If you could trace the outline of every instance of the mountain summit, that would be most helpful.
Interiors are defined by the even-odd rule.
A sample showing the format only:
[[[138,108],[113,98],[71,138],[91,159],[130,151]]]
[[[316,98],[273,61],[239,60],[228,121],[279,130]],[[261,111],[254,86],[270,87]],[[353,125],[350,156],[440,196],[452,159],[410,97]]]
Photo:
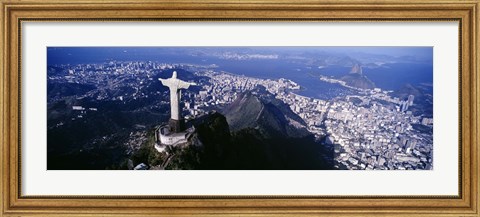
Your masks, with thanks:
[[[185,146],[172,148],[167,156],[161,156],[153,150],[152,145],[146,146],[149,150],[145,156],[141,156],[133,163],[147,162],[152,168],[169,169],[206,169],[210,170],[219,169],[225,170],[234,169],[270,169],[280,169],[284,170],[295,169],[332,169],[333,152],[325,147],[307,130],[305,122],[298,116],[290,110],[288,106],[276,98],[262,87],[258,87],[253,90],[240,94],[235,101],[224,110],[225,116],[218,112],[210,112],[191,121],[187,125],[194,126],[196,130]],[[148,157],[152,151],[155,156],[147,161]]]
[[[298,138],[310,135],[306,128],[306,123],[297,115],[290,110],[289,106],[280,100],[277,99],[271,94],[263,88],[259,87],[253,90],[245,92],[239,95],[236,100],[227,107],[224,112],[231,129],[235,131],[247,128],[252,128],[258,130],[263,136],[271,138],[276,137],[285,137]]]
[[[355,64],[349,73],[341,78],[341,80],[346,82],[347,85],[358,88],[365,89],[371,89],[375,88],[375,84],[363,74],[363,72],[362,68],[359,64]]]
[[[355,64],[352,68],[350,72],[350,74],[358,74],[362,75],[363,73],[362,68],[359,64]]]

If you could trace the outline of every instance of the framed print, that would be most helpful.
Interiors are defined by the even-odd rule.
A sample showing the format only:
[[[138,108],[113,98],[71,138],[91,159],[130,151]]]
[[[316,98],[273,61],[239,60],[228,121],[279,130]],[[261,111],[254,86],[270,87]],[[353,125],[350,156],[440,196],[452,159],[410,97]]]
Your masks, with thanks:
[[[2,149],[1,156],[2,216],[173,216],[177,215],[296,216],[300,215],[351,216],[390,215],[446,216],[478,216],[478,104],[478,1],[375,1],[288,1],[177,1],[67,1],[27,1],[2,1],[1,115]]]

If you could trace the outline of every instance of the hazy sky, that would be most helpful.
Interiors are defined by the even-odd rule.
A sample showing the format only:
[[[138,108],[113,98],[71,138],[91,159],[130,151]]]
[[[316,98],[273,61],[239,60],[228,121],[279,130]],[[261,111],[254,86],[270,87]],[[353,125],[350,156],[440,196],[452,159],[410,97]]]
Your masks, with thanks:
[[[273,53],[278,52],[288,53],[291,52],[321,51],[329,53],[334,53],[346,55],[358,53],[373,54],[380,54],[394,57],[405,56],[411,56],[420,59],[432,61],[433,57],[433,47],[428,47],[384,46],[380,46],[376,47],[372,46],[347,46],[343,47],[313,46],[304,47],[298,46],[284,46],[262,47],[254,47],[250,46],[240,47],[216,47],[211,46],[207,47],[47,47],[48,64],[61,63],[73,63],[80,60],[97,61],[103,61],[109,58],[115,59],[120,58],[126,59],[136,57],[134,56],[155,57],[171,54],[181,54],[187,50],[192,49],[203,49],[213,51],[227,51],[240,52],[244,49],[264,51]]]
[[[357,47],[322,47],[322,49],[326,51],[343,53],[356,52],[374,54],[380,54],[392,56],[408,56],[427,57],[431,57],[433,53],[433,47],[409,47],[401,46],[393,47],[395,46],[387,47],[381,46],[377,47],[369,46],[367,47],[359,46]]]

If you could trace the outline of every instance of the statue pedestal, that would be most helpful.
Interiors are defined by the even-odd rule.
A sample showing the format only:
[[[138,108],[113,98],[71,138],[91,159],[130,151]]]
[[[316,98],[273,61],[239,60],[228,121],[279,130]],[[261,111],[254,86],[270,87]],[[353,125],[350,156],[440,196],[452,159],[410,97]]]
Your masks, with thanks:
[[[183,119],[178,120],[170,119],[169,120],[168,124],[169,126],[171,131],[175,133],[177,133],[185,131],[186,127],[185,124],[185,120]]]

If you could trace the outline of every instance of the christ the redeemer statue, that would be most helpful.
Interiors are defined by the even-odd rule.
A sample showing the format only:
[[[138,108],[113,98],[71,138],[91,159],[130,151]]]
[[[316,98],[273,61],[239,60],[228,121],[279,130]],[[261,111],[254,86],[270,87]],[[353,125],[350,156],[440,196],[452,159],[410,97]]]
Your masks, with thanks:
[[[195,85],[195,83],[191,83],[183,81],[177,78],[177,73],[178,72],[174,71],[172,77],[167,79],[163,79],[159,78],[159,79],[163,85],[169,87],[170,93],[171,116],[169,123],[170,127],[173,132],[180,132],[185,130],[185,124],[180,112],[180,108],[179,104],[181,95],[181,89],[188,89],[190,85]]]

